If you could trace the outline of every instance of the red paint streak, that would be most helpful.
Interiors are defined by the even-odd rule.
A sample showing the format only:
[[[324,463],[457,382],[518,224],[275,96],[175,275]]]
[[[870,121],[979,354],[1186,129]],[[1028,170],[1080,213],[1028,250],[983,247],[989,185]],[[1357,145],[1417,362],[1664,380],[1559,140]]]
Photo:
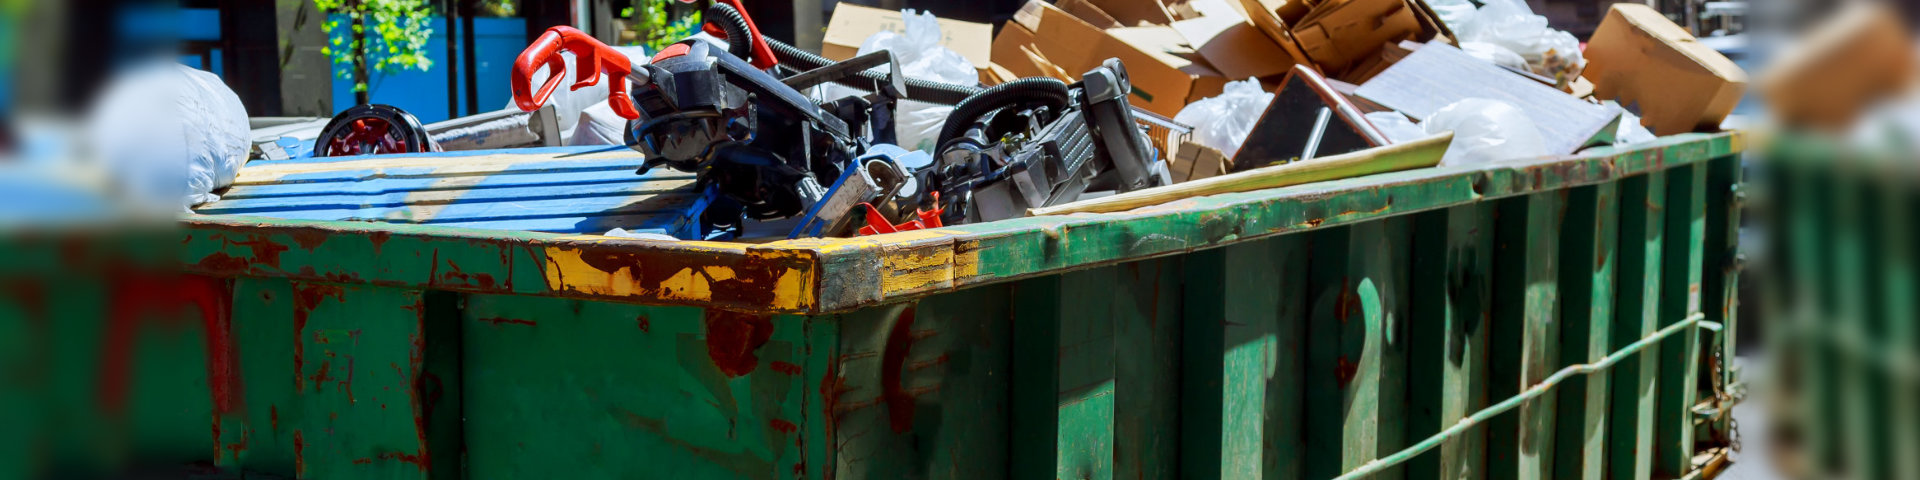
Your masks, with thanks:
[[[508,324],[513,324],[531,326],[535,326],[537,322],[530,320],[497,317],[493,317],[491,318],[481,318],[480,321],[491,323],[495,325]]]
[[[788,421],[776,418],[776,419],[769,419],[769,426],[774,429],[784,434],[790,434],[798,430],[796,425]]]
[[[841,394],[848,390],[845,380],[838,373],[838,361],[828,361],[827,370],[819,388],[822,399],[822,426],[825,433],[824,437],[828,445],[836,444],[835,428],[836,420],[836,414]]]
[[[280,429],[278,423],[279,418],[277,410],[277,405],[270,405],[270,421],[271,429],[276,432]]]
[[[494,278],[489,274],[483,273],[467,274],[456,264],[450,260],[445,262],[451,271],[441,274],[440,279],[448,283],[476,284],[484,288],[493,288],[495,284]]]
[[[368,458],[360,458],[352,461],[353,464],[358,465],[368,465],[372,463],[372,459]]]
[[[316,393],[323,392],[322,388],[324,384],[332,379],[330,372],[330,360],[325,360],[319,367],[318,371],[309,378],[312,383]]]
[[[650,333],[650,317],[643,315],[636,317],[636,322],[639,329],[643,331],[643,333]]]
[[[199,308],[204,329],[209,388],[217,415],[235,412],[241,405],[240,392],[244,391],[241,387],[236,346],[231,335],[231,285],[224,280],[194,275],[183,276],[180,286],[184,291],[184,298]]]
[[[303,453],[305,444],[301,430],[296,429],[293,433],[293,447],[295,451],[295,470],[296,476],[300,476],[304,474],[304,458]]]
[[[770,339],[772,331],[770,316],[741,314],[707,309],[705,317],[707,347],[711,361],[724,373],[730,377],[737,377],[750,373],[758,367],[758,359],[755,352]]]
[[[251,262],[245,259],[234,257],[223,252],[215,252],[205,257],[196,264],[203,270],[222,272],[233,272],[244,271],[248,269]]]
[[[304,331],[311,310],[319,305],[324,299],[330,297],[344,302],[344,293],[340,287],[329,285],[305,284],[295,284],[293,288],[294,298],[294,307],[293,311],[295,335],[294,344],[294,374],[296,381],[296,392],[304,391],[304,383],[297,380],[303,377],[305,335]]]
[[[797,376],[803,373],[802,367],[793,363],[782,361],[775,361],[770,364],[771,369],[784,374]]]
[[[902,383],[902,375],[907,355],[912,346],[911,327],[915,318],[915,308],[907,307],[894,322],[884,347],[881,365],[881,384],[883,391],[881,397],[887,406],[890,427],[896,433],[903,433],[909,430],[912,426],[916,405],[913,395],[904,389]]]

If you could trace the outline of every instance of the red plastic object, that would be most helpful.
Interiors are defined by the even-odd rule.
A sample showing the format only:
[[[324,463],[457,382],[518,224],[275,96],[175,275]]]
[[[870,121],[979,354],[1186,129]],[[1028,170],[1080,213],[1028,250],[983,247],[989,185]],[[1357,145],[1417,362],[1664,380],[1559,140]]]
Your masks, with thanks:
[[[769,45],[740,0],[714,0],[733,7],[740,13],[753,37],[751,44],[751,52],[752,58],[748,61],[756,68],[763,70],[775,67],[778,63]],[[705,22],[702,27],[705,32],[716,37],[725,38],[725,32],[712,22]],[[694,0],[679,0],[683,3],[694,3]]]
[[[866,218],[869,224],[860,228],[857,233],[861,236],[943,227],[940,219],[943,209],[923,210],[916,210],[916,218],[900,224],[892,224],[873,207],[869,204],[862,202],[861,206],[866,207]]]
[[[574,52],[576,60],[576,80],[571,89],[577,90],[598,83],[601,73],[606,73],[610,80],[608,102],[617,115],[632,120],[640,117],[629,95],[627,76],[633,71],[630,62],[624,55],[581,31],[567,26],[556,26],[549,29],[533,42],[517,57],[513,67],[511,86],[514,101],[521,110],[530,112],[539,109],[550,97],[563,80],[566,65],[559,51],[564,50]],[[537,92],[532,91],[532,74],[543,66],[548,69],[549,77]]]
[[[386,153],[408,152],[410,147],[405,140],[390,134],[392,126],[388,121],[377,118],[361,118],[353,121],[349,126],[348,133],[334,138],[326,146],[326,156],[331,157]]]

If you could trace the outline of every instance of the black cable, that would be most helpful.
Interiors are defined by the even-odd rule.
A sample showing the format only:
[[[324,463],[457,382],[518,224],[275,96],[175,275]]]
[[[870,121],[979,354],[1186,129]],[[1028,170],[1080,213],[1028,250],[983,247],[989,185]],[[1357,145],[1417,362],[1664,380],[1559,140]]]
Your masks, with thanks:
[[[1065,110],[1070,100],[1067,84],[1059,80],[1045,77],[1028,77],[1007,82],[982,91],[959,102],[942,127],[936,145],[945,145],[948,141],[963,135],[971,125],[984,115],[1005,107],[1028,103],[1038,103],[1050,108],[1057,113]]]
[[[724,32],[725,38],[729,46],[728,53],[752,63],[752,40],[749,27],[744,18],[735,8],[730,5],[722,3],[714,3],[706,9],[705,18],[717,26]]]

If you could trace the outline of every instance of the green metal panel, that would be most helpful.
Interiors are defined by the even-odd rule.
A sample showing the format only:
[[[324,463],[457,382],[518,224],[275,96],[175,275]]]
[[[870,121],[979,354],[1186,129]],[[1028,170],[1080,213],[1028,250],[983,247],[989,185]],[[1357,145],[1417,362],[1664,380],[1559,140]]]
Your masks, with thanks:
[[[1414,219],[1414,238],[1426,240],[1412,243],[1412,314],[1409,318],[1409,439],[1427,438],[1488,405],[1488,322],[1490,315],[1494,227],[1492,209],[1485,205],[1470,205],[1417,214]],[[1485,477],[1486,429],[1477,428],[1441,447],[1439,454],[1419,457],[1409,466],[1410,478],[1476,479]]]
[[[1705,218],[1704,214],[1705,170],[1701,164],[1670,168],[1668,176],[1659,321],[1665,326],[1701,309],[1701,275],[1704,258]],[[1657,423],[1654,453],[1654,475],[1678,478],[1692,469],[1694,430],[1692,422],[1692,408],[1697,398],[1696,386],[1700,362],[1700,340],[1698,330],[1690,330],[1661,343],[1659,394],[1656,407]]]
[[[1625,179],[1620,182],[1620,231],[1617,261],[1617,300],[1610,346],[1616,350],[1651,334],[1660,327],[1659,316],[1666,176],[1663,171]],[[1607,450],[1612,478],[1651,478],[1658,371],[1659,346],[1655,345],[1618,365],[1613,372],[1612,394]]]
[[[1559,367],[1558,243],[1565,205],[1564,192],[1548,192],[1496,201],[1496,251],[1490,345],[1490,397],[1508,398],[1542,381]],[[1547,396],[1523,404],[1517,415],[1502,416],[1489,424],[1488,471],[1491,478],[1553,478],[1555,397]]]
[[[1198,252],[1186,258],[1184,345],[1181,478],[1296,478],[1300,475],[1303,449],[1302,382],[1304,371],[1302,349],[1305,321],[1304,294],[1307,252],[1304,237],[1286,236]]]
[[[1918,239],[1911,230],[1920,226],[1915,220],[1920,210],[1915,208],[1920,197],[1898,180],[1882,180],[1871,185],[1878,196],[1876,201],[1886,206],[1883,216],[1881,274],[1878,280],[1888,330],[1883,337],[1889,356],[1912,359],[1920,349],[1920,322],[1899,319],[1920,319],[1920,302],[1916,302],[1916,294],[1920,294],[1920,283],[1916,283],[1915,249],[1913,242]],[[1897,371],[1888,371],[1889,427],[1893,430],[1888,449],[1894,452],[1920,452],[1920,408],[1920,381],[1911,374],[1903,375]],[[1920,478],[1920,456],[1896,454],[1892,455],[1891,478]]]
[[[1321,440],[1308,443],[1307,477],[1334,476],[1404,447],[1407,345],[1405,327],[1407,319],[1408,221],[1396,218],[1325,231],[1310,236],[1313,253],[1309,266],[1306,380],[1308,438]],[[1386,478],[1404,477],[1404,471],[1395,468],[1380,475]]]
[[[1614,314],[1614,277],[1618,214],[1618,189],[1615,183],[1573,188],[1568,196],[1559,257],[1559,270],[1561,340],[1560,361],[1562,366],[1598,362],[1612,351],[1611,338]],[[1560,388],[1554,477],[1564,479],[1582,478],[1596,480],[1606,478],[1606,432],[1610,395],[1610,371],[1570,380]]]
[[[179,330],[167,352],[206,351],[195,367],[149,381],[237,391],[226,408],[202,395],[168,404],[213,413],[153,424],[160,433],[192,425],[198,442],[175,442],[220,468],[307,478],[411,477],[940,478],[1280,478],[1337,476],[1394,454],[1546,379],[1565,364],[1599,359],[1676,321],[1659,295],[1664,251],[1691,247],[1696,293],[1700,268],[1725,266],[1698,250],[1706,237],[1662,238],[1662,172],[1738,153],[1737,135],[1687,135],[1629,150],[1601,149],[1578,158],[1417,170],[1288,188],[1190,199],[1118,214],[1028,218],[869,238],[783,241],[762,245],[668,242],[430,227],[214,217],[192,217],[179,257],[231,306],[231,318],[204,332]],[[1656,416],[1617,407],[1668,398],[1651,390],[1655,361],[1636,371],[1559,384],[1550,393],[1443,443],[1431,454],[1386,469],[1379,477],[1491,478],[1593,476],[1616,458],[1614,477],[1649,478],[1650,452]],[[1612,257],[1611,194],[1621,193],[1620,255]],[[1689,210],[1722,208],[1694,198]],[[1607,311],[1616,284],[1622,307]]]

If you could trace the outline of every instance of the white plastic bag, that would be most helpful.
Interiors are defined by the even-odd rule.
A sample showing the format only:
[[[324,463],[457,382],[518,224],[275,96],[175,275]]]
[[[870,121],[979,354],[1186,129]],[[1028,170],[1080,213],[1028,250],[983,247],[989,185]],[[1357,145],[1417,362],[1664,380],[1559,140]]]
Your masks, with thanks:
[[[1193,127],[1191,141],[1218,150],[1228,158],[1232,158],[1275,96],[1269,92],[1254,77],[1240,81],[1230,82],[1225,86],[1222,94],[1193,102],[1182,108],[1175,117],[1176,122]]]
[[[1523,0],[1486,0],[1483,5],[1461,25],[1451,25],[1464,48],[1469,41],[1496,45],[1519,55],[1527,63],[1528,71],[1569,83],[1584,68],[1585,62],[1577,39],[1569,33],[1549,27],[1546,17],[1534,14]]]
[[[238,96],[213,74],[182,65],[169,63],[134,67],[111,82],[91,108],[87,123],[92,152],[115,177],[118,191],[136,203],[152,205],[178,205],[183,208],[219,199],[211,191],[231,185],[250,151],[248,115]]]
[[[1388,111],[1367,113],[1363,115],[1369,123],[1386,136],[1387,140],[1393,143],[1401,143],[1421,139],[1429,136],[1423,129],[1401,113]]]
[[[1544,140],[1531,120],[1519,109],[1501,101],[1482,98],[1468,98],[1442,108],[1427,118],[1423,125],[1426,133],[1431,135],[1452,131],[1454,136],[1440,164],[1449,166],[1479,164],[1509,160],[1535,158],[1549,154]]]
[[[892,51],[894,61],[900,64],[902,74],[909,78],[960,85],[973,85],[978,83],[978,74],[973,64],[965,57],[941,44],[943,36],[935,15],[928,11],[903,10],[903,32],[881,31],[868,37],[858,50],[858,56],[882,50]],[[940,130],[953,107],[906,100],[896,105],[895,130],[899,146],[910,150],[934,151]],[[851,89],[832,88],[828,90],[830,97],[852,94]]]

